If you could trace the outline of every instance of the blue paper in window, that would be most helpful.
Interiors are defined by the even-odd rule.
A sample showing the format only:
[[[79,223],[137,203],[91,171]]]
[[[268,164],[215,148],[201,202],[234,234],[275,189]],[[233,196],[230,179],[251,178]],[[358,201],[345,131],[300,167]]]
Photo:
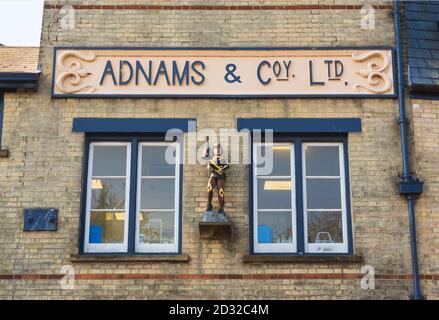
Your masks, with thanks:
[[[101,225],[91,225],[90,228],[89,243],[102,243],[102,239],[103,229]]]
[[[268,225],[258,225],[258,243],[272,243],[272,228]]]

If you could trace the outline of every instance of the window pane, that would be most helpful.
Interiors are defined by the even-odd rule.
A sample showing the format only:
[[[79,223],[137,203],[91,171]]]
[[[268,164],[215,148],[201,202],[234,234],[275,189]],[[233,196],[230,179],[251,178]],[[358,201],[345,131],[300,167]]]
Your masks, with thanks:
[[[141,200],[140,198],[141,208],[139,209],[174,209],[175,205],[175,179],[152,179],[144,178],[141,182]]]
[[[306,172],[307,176],[340,176],[339,163],[339,146],[309,146],[311,145],[305,147],[306,163]]]
[[[343,243],[342,218],[341,212],[308,212],[307,218],[308,230],[308,243]]]
[[[166,155],[166,151],[168,146],[143,146],[142,149],[142,176],[175,176],[175,165],[167,162]],[[169,147],[174,151],[171,153],[173,156],[171,160],[175,161],[175,147]]]
[[[113,212],[91,211],[90,216],[89,243],[124,243],[124,229],[125,215],[123,211],[119,212]]]
[[[266,146],[264,145],[259,148],[263,153],[257,152],[258,159],[257,166],[257,174],[263,175],[282,176],[291,176],[291,146],[287,145],[282,145]],[[271,158],[270,152],[266,150],[271,148],[273,153]]]
[[[92,179],[91,184],[91,209],[125,209],[126,178],[102,178],[100,179]]]
[[[292,203],[291,204],[292,199],[291,192],[292,188],[291,179],[257,179],[257,203],[258,209],[291,209]]]
[[[92,176],[126,176],[126,166],[127,146],[93,146],[93,169]]]
[[[339,179],[306,179],[307,206],[308,209],[341,209],[341,198],[340,183]]]
[[[293,243],[292,224],[292,212],[258,212],[258,243]]]
[[[139,239],[139,244],[145,244],[147,243],[152,244],[170,244],[174,243],[174,234],[175,212],[159,212],[150,211],[146,212],[140,212]]]

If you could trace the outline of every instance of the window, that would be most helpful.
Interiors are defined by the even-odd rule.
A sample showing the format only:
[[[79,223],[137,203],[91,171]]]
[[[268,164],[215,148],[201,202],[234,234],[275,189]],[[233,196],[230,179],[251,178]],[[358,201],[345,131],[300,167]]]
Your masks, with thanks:
[[[302,145],[303,187],[303,198],[305,233],[305,252],[347,252],[347,241],[346,204],[343,155],[343,145],[340,143],[305,143]]]
[[[179,153],[179,145],[169,146],[163,143],[141,143],[139,149],[139,165],[137,185],[137,203],[136,226],[136,251],[141,252],[173,252],[177,251],[178,226],[178,202],[179,186],[178,182],[179,170],[179,166],[166,162],[166,156],[167,148],[170,153],[175,154]]]
[[[142,139],[133,138],[128,141],[89,141],[88,168],[86,186],[84,237],[83,252],[88,253],[175,253],[179,252],[180,191],[180,163],[175,159],[180,159],[180,145],[176,143],[151,141],[142,141]]]
[[[295,179],[294,174],[294,145],[290,144],[256,144],[254,150],[254,156],[258,158],[257,165],[254,171],[255,175],[254,192],[255,196],[254,201],[255,214],[254,218],[255,224],[255,234],[257,234],[257,240],[255,244],[255,250],[262,252],[296,252],[295,224],[296,218],[294,183]],[[273,170],[268,174],[264,174],[265,167],[263,161],[262,156],[266,156],[268,147],[273,153]]]
[[[130,168],[129,164],[130,154],[130,143],[92,143],[90,147],[88,174],[86,221],[87,252],[122,252],[127,251],[129,203],[129,198]]]
[[[297,253],[301,254],[326,253],[348,253],[352,250],[349,245],[351,234],[349,213],[348,208],[345,157],[345,141],[325,139],[321,142],[314,139],[299,138],[291,139],[282,138],[278,143],[276,139],[274,143],[254,143],[253,148],[253,252],[258,253]]]

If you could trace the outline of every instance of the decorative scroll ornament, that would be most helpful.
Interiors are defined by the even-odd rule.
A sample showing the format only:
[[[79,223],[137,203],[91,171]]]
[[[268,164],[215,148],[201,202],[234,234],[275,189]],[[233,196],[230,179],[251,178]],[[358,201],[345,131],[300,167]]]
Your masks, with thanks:
[[[87,53],[72,51],[66,51],[61,54],[57,60],[58,65],[64,70],[60,73],[56,80],[56,85],[59,90],[63,93],[69,94],[76,93],[81,91],[90,93],[95,91],[96,89],[93,85],[81,85],[82,80],[86,77],[92,73],[83,68],[81,61],[93,62],[96,58],[95,54],[91,52]],[[70,57],[75,59],[66,65],[65,60]],[[68,87],[64,86],[68,83]]]
[[[366,61],[370,59],[377,58],[381,58],[383,61],[383,65],[379,68],[379,63],[375,60],[369,62],[366,69],[362,69],[356,73],[367,79],[367,86],[360,84],[356,84],[354,87],[355,91],[361,88],[368,90],[370,92],[378,94],[387,92],[392,86],[391,80],[387,74],[386,71],[390,64],[388,56],[382,52],[378,51],[374,51],[365,53],[355,52],[351,55],[354,62],[361,62]],[[381,82],[383,84],[380,86]]]

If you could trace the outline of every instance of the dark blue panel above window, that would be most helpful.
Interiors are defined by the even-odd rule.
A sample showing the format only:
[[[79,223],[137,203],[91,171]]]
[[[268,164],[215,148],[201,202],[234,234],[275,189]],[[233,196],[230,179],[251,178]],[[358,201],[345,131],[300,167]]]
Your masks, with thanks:
[[[361,119],[357,118],[239,118],[237,121],[237,130],[247,129],[251,131],[258,129],[264,130],[271,129],[276,133],[338,133],[361,132]]]
[[[0,91],[10,91],[14,92],[18,89],[31,89],[36,90],[38,89],[38,85],[40,74],[40,72],[28,73],[24,72],[18,73],[14,73],[0,72]]]
[[[189,132],[196,131],[196,119],[190,118],[112,118],[75,118],[73,121],[73,131],[76,132],[101,133],[164,133],[171,129],[178,129],[184,132]]]

